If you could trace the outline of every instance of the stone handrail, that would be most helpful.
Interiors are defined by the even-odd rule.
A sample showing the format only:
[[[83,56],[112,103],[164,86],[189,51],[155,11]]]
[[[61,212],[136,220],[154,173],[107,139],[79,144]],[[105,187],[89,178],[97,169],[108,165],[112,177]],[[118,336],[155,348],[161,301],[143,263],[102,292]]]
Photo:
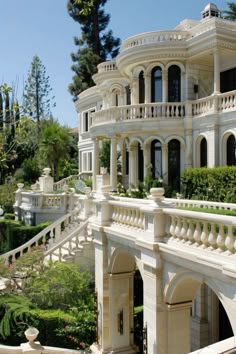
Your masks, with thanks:
[[[198,116],[204,114],[208,113],[207,114],[211,113],[214,109],[214,98],[215,97],[212,96],[208,97],[202,98],[192,102],[192,115],[194,116]]]
[[[117,66],[115,61],[106,61],[108,62],[104,62],[100,63],[97,67],[98,69],[98,73],[108,72],[116,70],[118,70]]]
[[[81,231],[83,231],[88,225],[89,220],[87,220],[84,222],[78,227],[73,231],[68,234],[68,236],[64,237],[61,241],[55,240],[53,239],[49,249],[44,253],[44,257],[50,260],[51,261],[62,261],[63,257],[63,250],[66,247],[67,254],[70,255],[73,249],[74,248],[78,249],[79,245],[80,245],[84,242],[88,241],[87,234],[85,233],[82,237],[81,235]]]
[[[53,190],[56,192],[60,190],[61,191],[63,190],[63,186],[73,180],[79,179],[79,175],[71,175],[59,181],[54,183],[53,186]]]
[[[180,241],[190,246],[194,245],[206,249],[220,253],[224,252],[228,255],[235,253],[236,246],[235,241],[234,234],[236,230],[236,217],[216,214],[216,215],[207,213],[173,209],[163,209],[164,213],[169,216],[170,222],[166,224],[166,234],[171,237],[172,240]]]
[[[109,203],[113,208],[112,217],[112,221],[113,225],[124,225],[137,230],[144,230],[145,224],[145,220],[143,211],[142,211],[140,206],[134,203],[124,203],[120,202],[113,201]]]
[[[235,110],[236,108],[236,90],[231,91],[226,93],[224,93],[218,96],[219,98],[218,107],[219,111],[225,112],[231,110]]]
[[[92,127],[100,124],[116,122],[123,121],[135,120],[146,119],[165,119],[169,118],[176,119],[182,119],[185,115],[185,105],[181,102],[169,103],[164,102],[160,103],[151,103],[132,105],[113,107],[95,112],[95,114],[92,123]]]
[[[178,31],[175,30],[171,31],[157,31],[149,32],[133,36],[122,42],[122,52],[130,48],[137,46],[155,43],[170,42],[181,42],[185,41],[190,38],[190,34],[186,31]]]
[[[24,343],[19,346],[12,346],[0,345],[0,354],[23,354],[28,352],[38,354],[38,353],[55,354],[83,354],[84,352],[80,350],[74,350],[70,349],[53,347],[47,346],[42,346],[36,342],[35,344],[31,346],[27,343]]]
[[[228,210],[235,210],[236,208],[236,204],[234,203],[230,203],[214,202],[210,201],[194,200],[187,199],[169,198],[165,198],[165,201],[171,202],[175,204],[176,207],[190,207],[205,208],[211,210],[211,209],[215,210],[219,209]]]
[[[36,247],[40,247],[38,246],[45,248],[47,243],[50,242],[50,238],[55,240],[60,239],[63,229],[67,227],[74,221],[75,217],[76,216],[69,213],[68,213],[44,229],[36,235],[30,240],[24,244],[12,250],[1,255],[1,259],[2,257],[4,259],[6,264],[9,264],[9,262],[15,261],[18,257],[23,255],[26,252],[30,251],[31,248]]]

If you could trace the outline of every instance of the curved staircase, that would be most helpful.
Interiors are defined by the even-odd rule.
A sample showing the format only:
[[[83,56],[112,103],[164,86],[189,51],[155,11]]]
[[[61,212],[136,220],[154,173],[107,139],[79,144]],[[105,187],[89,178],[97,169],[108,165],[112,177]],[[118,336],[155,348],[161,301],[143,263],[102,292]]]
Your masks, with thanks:
[[[77,214],[68,213],[57,220],[44,229],[30,240],[24,244],[15,249],[1,255],[0,257],[4,259],[7,266],[18,258],[35,247],[40,247],[44,249],[45,261],[54,261],[67,262],[71,263],[75,262],[80,264],[82,269],[86,269],[94,272],[94,247],[93,238],[88,227],[88,220],[82,222],[79,218]]]

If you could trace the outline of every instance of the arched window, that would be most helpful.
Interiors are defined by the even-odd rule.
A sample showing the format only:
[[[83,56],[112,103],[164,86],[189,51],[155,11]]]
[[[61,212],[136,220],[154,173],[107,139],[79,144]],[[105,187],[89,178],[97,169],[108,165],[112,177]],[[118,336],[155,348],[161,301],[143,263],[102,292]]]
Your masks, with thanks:
[[[180,142],[176,139],[172,139],[168,144],[168,183],[174,190],[179,191],[180,187]]]
[[[152,69],[151,76],[151,101],[154,102],[162,102],[162,71],[160,67],[155,67]]]
[[[145,86],[144,73],[142,70],[139,75],[139,103],[144,103],[145,101]]]
[[[236,165],[236,155],[235,157],[236,151],[236,140],[233,134],[232,134],[228,137],[227,142],[227,147],[226,145],[227,153],[227,165],[229,166]]]
[[[138,144],[138,180],[142,182],[143,182],[144,177],[143,164],[143,149],[142,151],[141,146],[142,145]]]
[[[204,137],[201,141],[200,146],[200,167],[207,167],[207,142],[205,138]]]
[[[161,144],[159,140],[153,140],[151,144],[151,155],[152,173],[152,177],[155,179],[162,177],[162,155]]]
[[[181,98],[181,72],[180,68],[176,65],[173,65],[169,67],[168,74],[168,101],[171,102],[180,102]]]

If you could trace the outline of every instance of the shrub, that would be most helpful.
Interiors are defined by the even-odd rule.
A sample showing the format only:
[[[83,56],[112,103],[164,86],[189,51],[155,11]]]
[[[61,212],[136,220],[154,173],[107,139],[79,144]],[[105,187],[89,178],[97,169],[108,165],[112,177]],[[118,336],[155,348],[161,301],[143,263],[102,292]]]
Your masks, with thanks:
[[[181,191],[184,198],[191,199],[208,200],[221,202],[236,203],[236,166],[222,166],[224,167],[208,168],[190,168],[185,170],[182,175],[181,180]]]

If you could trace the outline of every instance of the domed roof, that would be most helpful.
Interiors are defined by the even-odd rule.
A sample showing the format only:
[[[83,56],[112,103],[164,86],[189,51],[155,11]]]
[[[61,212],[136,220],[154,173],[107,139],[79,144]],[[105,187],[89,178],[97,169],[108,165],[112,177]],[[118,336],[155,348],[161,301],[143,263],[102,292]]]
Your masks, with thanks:
[[[219,11],[217,7],[214,3],[210,3],[206,5],[203,11],[203,12],[211,10]]]
[[[201,14],[202,15],[202,19],[208,19],[212,17],[219,17],[220,15],[220,11],[214,3],[210,3],[208,4],[207,4]]]

